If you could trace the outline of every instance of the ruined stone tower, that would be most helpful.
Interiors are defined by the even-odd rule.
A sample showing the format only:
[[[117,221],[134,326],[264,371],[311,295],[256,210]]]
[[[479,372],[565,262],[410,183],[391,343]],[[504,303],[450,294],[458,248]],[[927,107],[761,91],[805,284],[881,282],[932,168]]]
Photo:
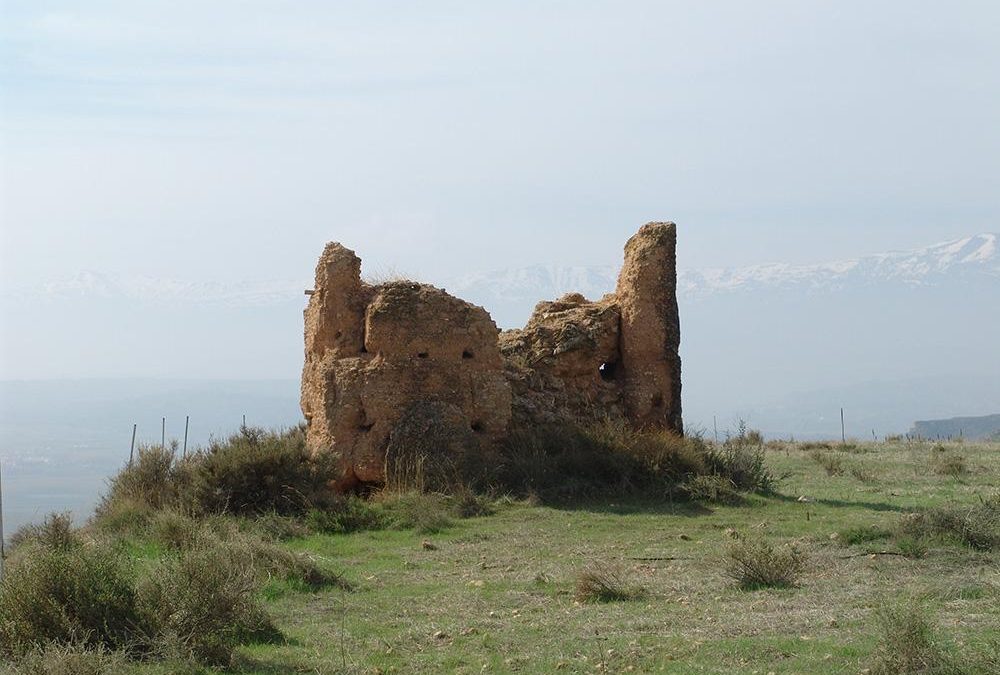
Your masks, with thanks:
[[[419,439],[430,424],[447,428],[452,445],[487,447],[503,439],[511,427],[551,424],[589,424],[610,418],[643,429],[662,429],[682,434],[679,319],[676,295],[676,226],[672,223],[647,223],[626,243],[624,263],[615,292],[593,302],[576,293],[539,303],[524,329],[500,332],[486,311],[432,286],[402,280],[374,286],[361,282],[359,257],[338,243],[327,244],[317,266],[315,285],[305,312],[305,353],[301,405],[307,421],[307,442],[314,453],[332,452],[339,466],[341,489],[385,481],[386,453]]]

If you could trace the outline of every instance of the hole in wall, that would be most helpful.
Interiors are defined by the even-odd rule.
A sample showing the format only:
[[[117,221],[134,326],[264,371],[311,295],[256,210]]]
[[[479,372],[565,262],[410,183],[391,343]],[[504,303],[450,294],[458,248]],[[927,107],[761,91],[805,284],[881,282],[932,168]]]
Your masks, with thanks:
[[[600,365],[598,369],[600,377],[604,381],[614,381],[617,368],[617,362],[605,362]]]
[[[373,423],[361,424],[358,427],[359,431],[366,432],[370,431],[373,427],[375,422],[371,422]]]
[[[428,358],[428,352],[419,352],[417,355],[418,358],[424,359]]]
[[[470,350],[467,349],[462,351],[462,358],[465,359],[472,359],[474,355]]]
[[[334,339],[340,339],[342,336],[342,331],[338,331],[340,330],[336,331],[334,335]]]
[[[655,409],[663,406],[664,400],[663,395],[659,393],[655,393],[652,398],[652,405]]]
[[[478,421],[473,421],[470,426],[474,432],[482,432],[484,428],[482,422]]]

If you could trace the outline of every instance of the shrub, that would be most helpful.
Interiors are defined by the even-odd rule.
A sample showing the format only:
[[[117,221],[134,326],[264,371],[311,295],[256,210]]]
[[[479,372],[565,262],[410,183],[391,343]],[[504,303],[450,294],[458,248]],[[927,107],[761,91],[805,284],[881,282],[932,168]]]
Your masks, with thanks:
[[[875,614],[879,638],[871,671],[878,675],[900,675],[916,673],[931,674],[957,674],[965,671],[957,665],[948,648],[937,635],[926,608],[914,602],[883,607]]]
[[[738,490],[750,492],[768,493],[773,491],[775,480],[771,473],[766,468],[764,447],[759,432],[755,433],[748,429],[744,421],[740,421],[737,435],[727,439],[720,448],[711,448],[706,455],[706,464],[710,473],[728,478]]]
[[[221,442],[213,442],[207,450],[195,456],[190,489],[192,502],[197,509],[210,513],[228,513],[242,515],[273,513],[281,515],[302,514],[329,496],[328,482],[332,477],[328,458],[322,457],[314,461],[306,447],[304,430],[301,426],[281,434],[257,428],[242,427],[240,432]]]
[[[299,583],[311,590],[332,587],[336,587],[346,590],[352,589],[352,585],[337,573],[324,569],[318,565],[314,558],[304,553],[295,553],[258,540],[251,539],[244,543],[244,555],[248,555],[252,564],[269,578],[275,578]]]
[[[935,453],[931,455],[931,463],[933,471],[937,474],[946,476],[957,477],[967,473],[967,468],[965,458],[957,453],[945,452],[939,453]]]
[[[272,512],[259,515],[252,518],[246,518],[240,521],[240,525],[243,530],[256,533],[266,540],[271,541],[284,541],[308,536],[311,532],[309,525],[301,518],[293,516],[284,516]]]
[[[325,509],[314,509],[309,511],[306,518],[309,527],[316,531],[331,534],[340,534],[358,531],[384,529],[387,525],[387,517],[380,505],[355,496],[348,496],[332,501]]]
[[[514,431],[503,445],[494,483],[500,488],[522,496],[534,495],[543,501],[559,502],[642,492],[661,495],[673,492],[686,477],[707,472],[708,450],[698,436],[684,438],[665,432],[645,432],[632,430],[623,425],[605,423],[588,428],[561,425]]]
[[[68,645],[73,644],[117,650],[135,647],[131,630],[139,623],[132,579],[121,556],[113,550],[97,545],[81,545],[68,548],[50,548],[35,544],[12,561],[0,585],[0,650],[15,654],[43,647],[49,643]]]
[[[219,545],[186,551],[179,556],[161,561],[138,585],[138,605],[148,632],[148,639],[160,656],[194,660],[215,665],[227,665],[231,660],[234,647],[242,642],[274,636],[277,632],[256,597],[259,581],[257,572],[239,549]]]
[[[35,649],[25,654],[8,668],[0,671],[12,675],[123,675],[134,670],[128,666],[129,662],[127,656],[120,652],[112,652],[100,647],[89,649],[76,645],[61,645],[51,644],[41,648]]]
[[[452,526],[451,510],[445,496],[411,492],[401,494],[387,495],[382,503],[385,507],[388,513],[389,520],[394,527],[405,529],[413,529],[422,534],[433,534]]]
[[[819,450],[833,450],[834,448],[833,444],[823,441],[825,442],[807,442],[799,444],[800,449],[807,452]]]
[[[605,422],[587,430],[588,435],[599,443],[639,462],[640,466],[648,472],[653,480],[668,480],[675,482],[688,476],[706,473],[705,454],[707,448],[699,435],[684,437],[668,431],[638,431],[624,423]]]
[[[465,486],[483,489],[487,487],[491,470],[498,464],[491,444],[481,444],[478,434],[469,427],[468,421],[457,407],[445,403],[432,401],[418,403],[410,407],[394,426],[386,451],[386,489],[395,492],[452,492]]]
[[[141,448],[135,461],[112,479],[110,488],[97,509],[95,524],[106,531],[126,531],[137,532],[150,524],[152,511],[172,509],[198,514],[213,514],[301,516],[310,508],[323,505],[332,495],[328,485],[333,476],[330,456],[313,458],[306,448],[303,427],[280,433],[242,426],[239,432],[222,441],[213,441],[208,448],[180,460],[176,455],[176,447],[146,446]]]
[[[1000,547],[1000,495],[996,495],[971,506],[960,506],[956,505],[936,507],[905,516],[900,522],[897,529],[901,535],[919,538],[941,537],[954,539],[977,550],[990,550]]]
[[[502,488],[520,495],[534,494],[543,501],[557,502],[633,491],[641,478],[642,471],[640,463],[633,457],[617,452],[605,442],[588,434],[580,428],[561,426],[549,426],[529,430],[519,429],[510,434],[502,450],[502,461],[498,469],[498,482]]]
[[[691,476],[681,485],[681,489],[691,500],[734,505],[742,503],[744,499],[737,490],[731,480],[722,476],[712,475]]]
[[[141,503],[155,510],[177,503],[178,499],[186,484],[188,475],[186,462],[178,461],[176,457],[177,445],[175,441],[170,447],[155,445],[140,445],[135,459],[111,479],[108,491],[97,508],[98,518],[115,504],[122,502]]]
[[[167,549],[178,550],[192,548],[199,535],[201,527],[197,521],[176,511],[170,510],[164,510],[156,514],[152,519],[149,526],[150,533],[153,539]]]
[[[10,538],[12,550],[27,544],[36,544],[51,550],[65,551],[81,545],[82,541],[72,527],[72,518],[70,512],[50,513],[42,523],[25,525],[18,529]]]
[[[233,558],[238,558],[266,578],[279,578],[284,580],[300,582],[311,589],[335,585],[346,587],[346,582],[338,575],[320,568],[312,558],[303,553],[294,553],[262,539],[257,531],[241,531],[239,522],[226,517],[195,520],[171,511],[165,511],[157,516],[151,529],[155,540],[167,549],[186,552],[196,549],[225,548]]]
[[[849,528],[838,533],[838,541],[845,546],[856,545],[886,540],[893,535],[890,531],[880,527],[871,525],[873,526],[858,526]]]
[[[823,468],[828,476],[838,476],[844,473],[843,461],[839,457],[822,452],[817,449],[809,453],[809,457]]]
[[[750,540],[738,534],[730,544],[727,553],[725,568],[726,575],[737,582],[740,587],[747,590],[769,587],[791,587],[796,585],[805,565],[805,556],[792,546],[776,547],[764,539]]]
[[[852,464],[849,469],[850,474],[856,479],[864,483],[872,483],[877,482],[878,478],[877,474],[867,466],[863,464]]]
[[[903,536],[895,539],[895,545],[899,553],[905,557],[913,559],[917,559],[926,557],[928,550],[925,539],[919,537]]]
[[[453,510],[456,516],[460,518],[471,518],[492,515],[494,512],[492,501],[486,496],[475,493],[471,488],[465,487],[457,491],[453,496]]]
[[[113,496],[109,495],[104,496],[91,522],[97,530],[108,534],[129,535],[139,535],[146,532],[157,511],[143,500],[130,497]]]
[[[576,582],[575,599],[580,602],[602,602],[625,601],[639,599],[646,595],[645,589],[627,583],[620,571],[604,566],[594,566],[579,573]]]

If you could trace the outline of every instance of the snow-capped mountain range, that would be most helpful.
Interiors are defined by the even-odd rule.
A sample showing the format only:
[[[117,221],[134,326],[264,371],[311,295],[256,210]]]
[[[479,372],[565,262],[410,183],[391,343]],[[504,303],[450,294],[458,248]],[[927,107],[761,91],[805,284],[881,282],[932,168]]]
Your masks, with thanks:
[[[753,291],[768,288],[835,289],[842,286],[890,281],[913,285],[933,284],[948,276],[985,275],[1000,278],[1000,234],[984,233],[917,249],[869,255],[853,259],[808,265],[770,263],[730,269],[714,268],[681,271],[678,276],[678,294],[687,299],[724,292]],[[551,298],[574,290],[594,299],[614,289],[618,271],[618,265],[583,267],[538,266],[505,269],[466,276],[453,283],[454,290],[509,298],[530,295],[539,299]]]
[[[1000,279],[1000,234],[984,233],[917,249],[868,255],[852,259],[811,265],[772,263],[725,269],[682,270],[678,276],[678,289],[682,302],[716,294],[773,289],[832,290],[852,286],[866,286],[886,281],[915,286],[934,285],[946,279],[973,276]],[[9,298],[73,298],[126,299],[146,303],[241,306],[265,306],[302,298],[302,292],[309,284],[309,279],[236,282],[192,282],[143,276],[125,277],[86,271],[67,278],[57,279],[40,286],[6,289],[3,294]],[[538,300],[554,298],[568,292],[579,292],[594,300],[614,289],[619,267],[618,263],[593,266],[566,266],[538,265],[481,272],[438,282],[454,294],[493,308],[519,305],[528,310]]]
[[[998,234],[988,232],[922,248],[813,265],[767,264],[731,269],[682,270],[679,275],[685,422],[695,428],[739,416],[776,435],[839,435],[839,408],[846,407],[852,422],[865,433],[907,430],[914,420],[1000,412],[1000,250]],[[86,272],[42,285],[0,289],[0,380],[81,377],[186,377],[207,379],[290,378],[302,368],[301,311],[312,280],[308,269],[299,278],[239,283],[195,282]],[[427,281],[486,308],[501,328],[522,327],[537,302],[575,291],[595,300],[615,287],[619,260],[596,266],[530,266]]]

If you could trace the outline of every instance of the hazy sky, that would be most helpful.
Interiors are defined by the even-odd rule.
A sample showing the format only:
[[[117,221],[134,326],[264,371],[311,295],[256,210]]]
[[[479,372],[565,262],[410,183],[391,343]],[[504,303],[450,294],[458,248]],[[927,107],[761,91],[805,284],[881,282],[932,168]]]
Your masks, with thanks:
[[[82,270],[216,280],[301,277],[328,239],[342,240],[371,265],[426,276],[540,262],[615,263],[626,236],[645,220],[672,219],[680,224],[683,267],[723,266],[778,260],[805,262],[928,243],[999,227],[1000,217],[1000,4],[984,2],[710,1],[663,2],[400,2],[136,0],[2,0],[2,283],[32,283]]]

